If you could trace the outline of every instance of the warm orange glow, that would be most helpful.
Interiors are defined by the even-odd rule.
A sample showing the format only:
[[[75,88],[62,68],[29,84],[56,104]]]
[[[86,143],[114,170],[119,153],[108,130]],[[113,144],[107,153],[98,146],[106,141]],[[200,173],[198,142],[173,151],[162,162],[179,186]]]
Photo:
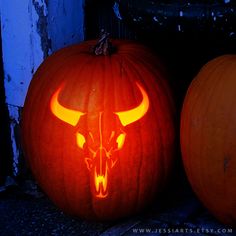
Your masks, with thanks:
[[[63,86],[60,86],[57,90],[53,95],[51,99],[50,105],[52,113],[58,118],[63,121],[73,126],[76,126],[80,118],[80,116],[86,114],[79,111],[71,109],[69,109],[63,106],[59,103],[58,98]]]
[[[101,198],[107,197],[108,193],[107,189],[108,183],[108,171],[113,168],[117,161],[117,159],[112,159],[111,155],[122,148],[124,144],[126,136],[126,133],[120,129],[121,133],[119,135],[116,139],[116,146],[112,147],[107,150],[103,143],[110,143],[114,138],[117,131],[113,130],[108,140],[103,141],[103,132],[102,119],[103,111],[99,113],[98,123],[99,141],[99,145],[95,148],[89,146],[85,147],[86,139],[82,134],[77,131],[76,134],[76,142],[78,147],[85,150],[86,148],[90,153],[89,157],[85,157],[85,162],[89,171],[92,171],[94,174],[94,183],[95,187],[96,197]],[[60,104],[58,100],[61,91],[63,87],[62,84],[56,91],[53,95],[50,102],[50,107],[52,112],[56,117],[65,122],[73,126],[77,125],[81,116],[87,114],[79,111],[67,108]],[[146,92],[140,84],[137,81],[136,84],[142,96],[142,100],[140,104],[136,107],[130,110],[118,112],[114,112],[119,118],[122,125],[125,126],[139,120],[145,115],[148,110],[149,106],[149,100],[148,96]],[[87,132],[93,143],[95,143],[94,136],[91,132]]]
[[[126,134],[124,133],[120,134],[117,138],[116,141],[118,145],[118,149],[120,150],[123,146],[125,139]]]
[[[108,195],[107,188],[107,167],[106,165],[106,170],[105,175],[99,175],[98,176],[97,171],[95,167],[94,179],[96,191],[97,192],[96,197],[100,198],[104,198]]]
[[[76,135],[77,145],[82,149],[86,140],[85,141],[85,137],[81,134],[77,132]]]
[[[147,94],[141,85],[137,82],[136,83],[136,84],[139,89],[141,93],[143,98],[141,103],[140,104],[140,105],[133,109],[125,111],[119,112],[115,112],[119,117],[120,120],[123,126],[125,126],[134,122],[140,119],[145,115],[148,110],[149,106],[149,99]]]

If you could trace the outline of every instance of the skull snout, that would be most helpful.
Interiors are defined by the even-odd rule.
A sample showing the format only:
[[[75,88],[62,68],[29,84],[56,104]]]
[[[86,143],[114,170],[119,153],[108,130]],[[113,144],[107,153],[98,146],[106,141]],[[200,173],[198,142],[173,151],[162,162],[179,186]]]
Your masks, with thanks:
[[[96,193],[96,196],[100,198],[104,198],[107,196],[108,192],[107,193],[108,175],[108,169],[107,152],[105,149],[105,148],[100,147],[97,152],[96,154],[97,154],[94,160],[95,165],[94,170],[94,181]]]

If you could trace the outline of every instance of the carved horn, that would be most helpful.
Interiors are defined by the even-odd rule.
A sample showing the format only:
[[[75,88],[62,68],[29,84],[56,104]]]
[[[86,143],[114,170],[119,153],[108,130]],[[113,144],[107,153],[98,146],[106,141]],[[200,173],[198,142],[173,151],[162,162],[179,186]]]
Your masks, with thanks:
[[[137,82],[136,83],[136,84],[139,89],[141,93],[143,98],[140,104],[136,107],[130,110],[118,112],[115,112],[116,116],[117,114],[123,126],[126,126],[140,119],[145,115],[148,110],[149,106],[149,100],[148,96],[146,92],[141,85]]]
[[[54,115],[61,120],[73,126],[76,126],[79,121],[80,117],[86,113],[71,109],[69,109],[61,105],[58,100],[59,95],[63,87],[63,85],[59,87],[53,95],[51,99],[50,104],[51,110]]]

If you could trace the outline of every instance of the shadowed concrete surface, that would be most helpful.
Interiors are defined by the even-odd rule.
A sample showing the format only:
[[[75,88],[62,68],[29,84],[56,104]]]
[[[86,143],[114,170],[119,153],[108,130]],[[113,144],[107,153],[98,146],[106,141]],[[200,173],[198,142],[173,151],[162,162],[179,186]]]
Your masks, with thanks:
[[[100,235],[104,236],[109,235],[113,236],[120,235],[189,235],[236,235],[236,231],[218,222],[202,205],[196,197],[188,185],[184,184],[166,192],[154,205],[139,215],[118,221],[112,222],[92,222],[86,221],[66,215],[57,208],[38,188],[33,181],[29,181],[23,185],[16,184],[12,179],[8,179],[8,183],[0,191],[0,236],[14,236],[31,235],[35,236],[40,235],[44,236],[55,235],[61,236],[86,235]]]

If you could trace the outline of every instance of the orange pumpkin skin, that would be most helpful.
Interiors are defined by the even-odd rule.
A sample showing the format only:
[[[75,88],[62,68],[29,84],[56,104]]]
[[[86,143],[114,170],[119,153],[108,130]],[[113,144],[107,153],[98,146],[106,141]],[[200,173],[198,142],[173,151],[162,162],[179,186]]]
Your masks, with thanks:
[[[157,59],[143,46],[127,41],[117,41],[112,41],[117,51],[109,56],[94,56],[89,51],[95,42],[89,41],[62,49],[50,56],[39,68],[33,78],[28,91],[22,115],[22,146],[27,160],[38,183],[57,206],[67,213],[87,219],[108,220],[116,219],[136,213],[148,205],[165,184],[170,174],[173,159],[174,129],[173,119],[174,109],[170,91],[164,76],[164,72]],[[137,83],[141,85],[149,99],[149,107],[146,113],[136,121],[123,125],[116,112],[132,110],[142,101],[141,90],[137,88]],[[64,108],[83,113],[78,122],[72,125],[64,121],[51,111],[52,98],[61,85],[61,90],[57,100]],[[111,157],[104,155],[111,149]],[[104,176],[107,169],[107,183]],[[120,133],[124,134],[122,138],[118,139]],[[98,184],[96,189],[95,178]]]
[[[193,189],[208,209],[221,221],[227,224],[236,226],[236,132],[236,111],[235,107],[236,103],[236,56],[232,55],[225,55],[212,60],[203,67],[190,86],[186,95],[182,111],[181,120],[181,147],[183,160],[186,172]]]

